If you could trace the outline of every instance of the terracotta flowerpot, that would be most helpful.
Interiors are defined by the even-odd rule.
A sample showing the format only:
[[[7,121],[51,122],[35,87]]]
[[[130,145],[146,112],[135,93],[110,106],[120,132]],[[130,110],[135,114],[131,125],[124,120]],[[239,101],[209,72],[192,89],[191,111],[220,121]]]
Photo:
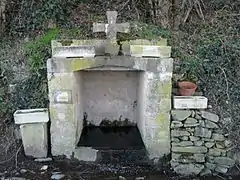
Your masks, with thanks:
[[[197,88],[197,85],[191,82],[185,81],[181,81],[183,82],[178,82],[179,90],[180,95],[183,96],[192,96],[195,92]]]

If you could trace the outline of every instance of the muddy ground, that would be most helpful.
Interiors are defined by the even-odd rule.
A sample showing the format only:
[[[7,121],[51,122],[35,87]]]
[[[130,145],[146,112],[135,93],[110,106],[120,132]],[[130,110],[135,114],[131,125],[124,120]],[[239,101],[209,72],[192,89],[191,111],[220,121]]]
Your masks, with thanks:
[[[205,180],[230,179],[239,180],[240,177],[235,177],[227,175],[218,175],[214,177],[207,177],[201,178],[197,177],[191,178],[185,178],[177,176],[171,169],[169,164],[165,163],[153,166],[151,163],[137,164],[121,164],[117,163],[113,164],[109,163],[90,163],[80,162],[74,159],[70,160],[63,157],[55,157],[52,161],[46,162],[35,162],[33,158],[25,157],[21,142],[16,142],[16,136],[14,135],[14,131],[9,128],[8,127],[9,131],[4,133],[0,130],[0,180],[13,177],[20,177],[26,179],[14,179],[17,180],[23,180],[27,179],[32,180],[46,180],[51,179],[52,175],[59,174],[64,176],[63,180],[130,180],[134,180],[138,177],[138,180],[185,180],[189,179],[202,180],[207,179]],[[236,166],[232,172],[236,173],[240,172]]]
[[[126,165],[112,164],[104,164],[86,163],[80,162],[76,160],[68,160],[62,157],[58,157],[49,162],[35,162],[33,159],[25,157],[22,149],[16,154],[12,154],[11,158],[0,162],[0,179],[8,178],[13,177],[19,177],[28,179],[33,180],[46,180],[51,179],[52,174],[59,174],[64,175],[63,180],[124,180],[124,178],[127,180],[134,180],[137,178],[147,180],[177,180],[194,179],[198,180],[203,179],[209,180],[226,179],[234,179],[239,180],[240,177],[236,177],[219,175],[215,177],[209,177],[201,178],[197,177],[191,178],[186,178],[180,177],[173,173],[170,167],[165,166],[165,169],[162,169],[157,166],[147,165],[138,165],[130,164]],[[0,158],[3,159],[3,157]]]

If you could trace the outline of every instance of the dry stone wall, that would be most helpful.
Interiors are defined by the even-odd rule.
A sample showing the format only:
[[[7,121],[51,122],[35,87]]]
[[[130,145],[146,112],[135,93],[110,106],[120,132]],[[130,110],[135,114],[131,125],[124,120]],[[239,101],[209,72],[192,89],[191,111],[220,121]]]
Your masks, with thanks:
[[[172,154],[171,165],[175,172],[179,174],[187,176],[200,174],[201,176],[208,175],[214,173],[226,173],[235,163],[235,161],[229,157],[229,153],[228,152],[231,148],[231,143],[228,139],[227,135],[222,132],[219,122],[219,117],[215,114],[206,111],[194,110],[172,110],[171,115],[172,115],[171,128],[171,150]]]

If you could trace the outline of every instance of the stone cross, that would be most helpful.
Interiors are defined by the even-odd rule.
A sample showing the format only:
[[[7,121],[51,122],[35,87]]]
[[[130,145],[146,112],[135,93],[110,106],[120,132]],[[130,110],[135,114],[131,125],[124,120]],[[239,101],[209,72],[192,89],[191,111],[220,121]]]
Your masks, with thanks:
[[[107,11],[106,15],[107,13],[108,24],[100,23],[94,23],[93,26],[93,32],[105,32],[108,40],[112,41],[111,42],[116,40],[117,32],[128,33],[130,31],[130,27],[129,23],[123,23],[117,24],[116,22],[118,13],[115,11]]]

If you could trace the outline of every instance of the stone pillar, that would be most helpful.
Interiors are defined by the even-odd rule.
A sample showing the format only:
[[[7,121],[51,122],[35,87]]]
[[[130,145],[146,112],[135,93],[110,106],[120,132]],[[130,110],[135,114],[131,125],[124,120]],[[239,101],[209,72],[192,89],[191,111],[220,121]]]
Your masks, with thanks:
[[[157,59],[159,60],[157,71],[148,71],[144,73],[142,83],[144,93],[142,101],[143,119],[143,124],[142,129],[140,129],[143,139],[145,145],[149,155],[149,159],[157,159],[169,154],[170,152],[170,121],[171,99],[171,93],[172,85],[171,81],[172,73],[172,59]],[[151,62],[154,63],[153,61],[149,61],[151,66]]]

